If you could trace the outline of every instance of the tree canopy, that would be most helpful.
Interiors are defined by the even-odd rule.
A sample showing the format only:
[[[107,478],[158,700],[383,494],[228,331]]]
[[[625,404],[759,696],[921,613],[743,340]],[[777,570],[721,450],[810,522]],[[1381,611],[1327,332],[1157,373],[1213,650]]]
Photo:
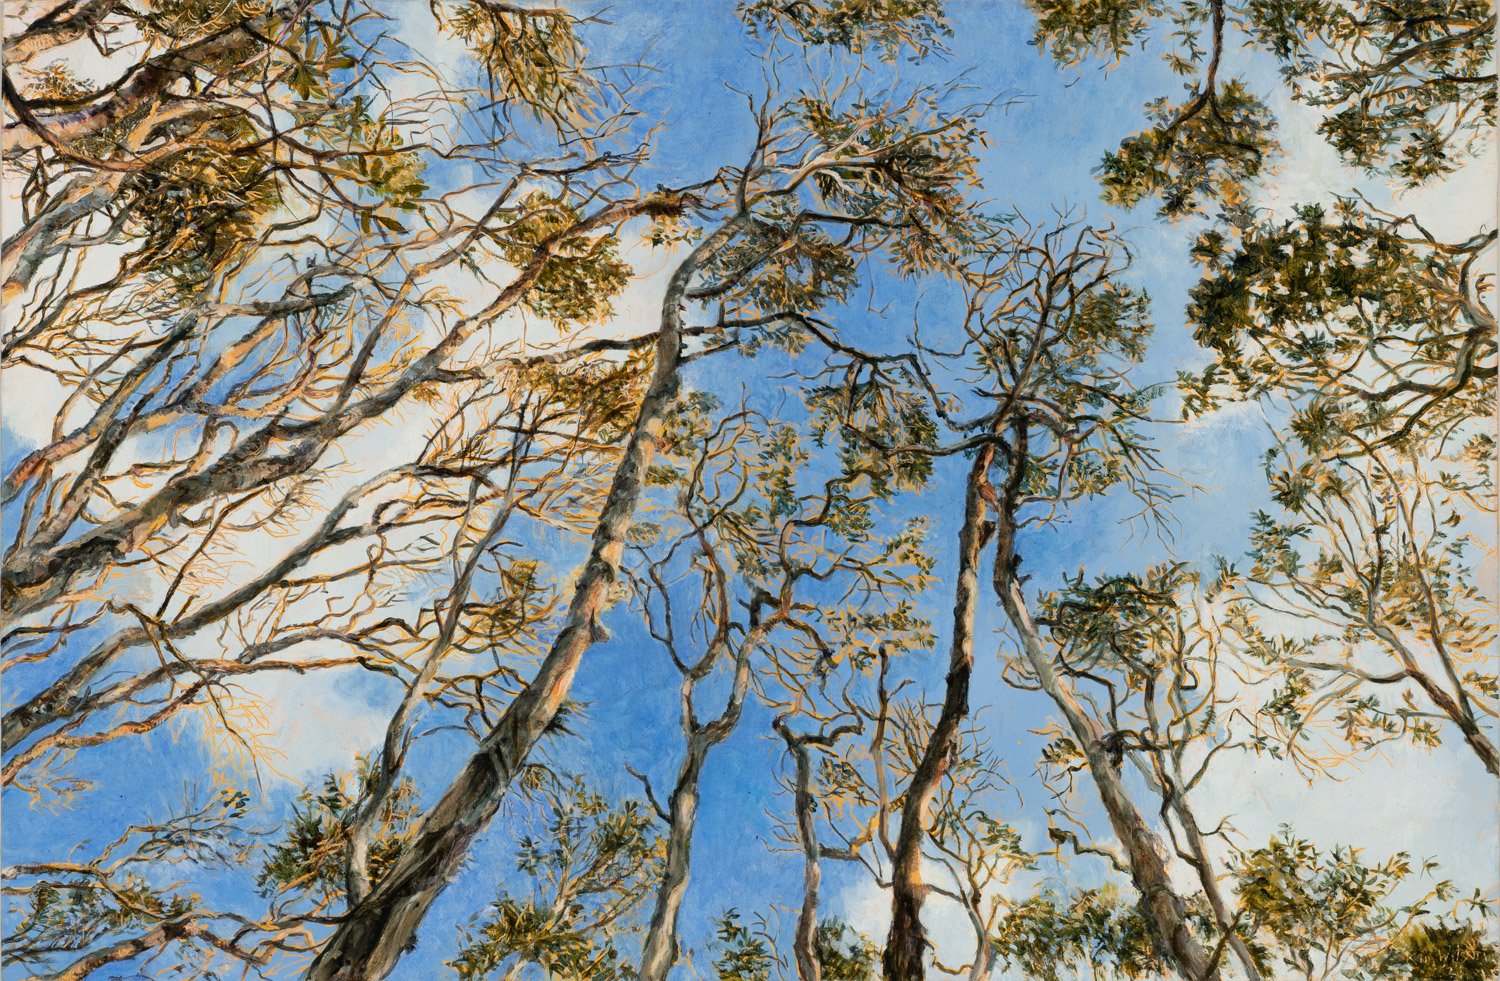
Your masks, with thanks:
[[[1025,0],[671,0],[653,5],[517,0],[27,0],[4,11],[3,576],[4,969],[30,981],[130,978],[789,979],[1483,981],[1500,973],[1495,926],[1500,680],[1496,673],[1495,11],[1479,0]]]

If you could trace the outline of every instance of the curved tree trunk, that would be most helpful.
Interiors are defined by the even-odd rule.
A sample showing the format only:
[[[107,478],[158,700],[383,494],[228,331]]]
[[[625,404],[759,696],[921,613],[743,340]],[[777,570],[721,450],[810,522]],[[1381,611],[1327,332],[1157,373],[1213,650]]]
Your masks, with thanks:
[[[795,742],[784,733],[794,754],[795,765],[794,804],[797,821],[799,842],[803,852],[803,897],[795,930],[793,946],[800,981],[821,981],[822,976],[817,947],[817,919],[821,881],[820,850],[816,832],[813,802],[810,752],[805,743]]]
[[[905,794],[892,869],[892,920],[883,956],[883,970],[885,981],[920,981],[924,976],[927,941],[920,914],[928,891],[922,872],[922,844],[929,825],[931,804],[958,743],[959,728],[969,712],[969,692],[973,666],[973,636],[978,590],[978,570],[986,534],[984,526],[986,475],[993,458],[993,446],[986,446],[977,453],[967,480],[964,517],[959,536],[959,560],[954,605],[954,623],[944,701],[937,720]]]
[[[427,813],[399,856],[371,892],[347,913],[307,970],[308,981],[378,981],[389,974],[402,954],[414,946],[417,930],[434,901],[460,869],[472,842],[488,826],[508,789],[564,703],[584,654],[605,632],[600,620],[618,575],[627,536],[667,412],[679,389],[683,339],[683,311],[688,285],[700,261],[734,236],[743,218],[736,217],[702,242],[674,273],[666,293],[653,373],[597,525],[590,554],[577,580],[564,623],[533,679],[510,705],[431,811]]]
[[[687,738],[686,750],[669,803],[668,821],[669,831],[663,878],[643,946],[642,959],[638,974],[640,981],[664,981],[677,959],[677,923],[690,876],[692,840],[695,829],[701,776],[709,752],[732,732],[741,716],[750,681],[750,655],[765,633],[764,625],[756,625],[746,637],[735,658],[731,692],[720,716],[702,725],[695,718],[692,693],[712,669],[715,654],[711,651],[684,679],[681,691],[681,726]]]
[[[663,981],[677,959],[677,922],[689,880],[692,842],[696,821],[701,773],[711,743],[696,732],[690,739],[669,804],[670,826],[662,881],[644,943],[638,978],[642,981]]]
[[[1079,700],[1069,684],[1060,678],[1027,606],[1017,572],[1016,539],[1016,510],[1027,453],[1025,426],[1018,427],[1017,444],[1011,451],[1012,465],[997,511],[997,533],[993,589],[1021,642],[1023,653],[1044,692],[1053,700],[1084,755],[1100,801],[1129,862],[1131,879],[1140,896],[1139,906],[1150,927],[1156,947],[1185,981],[1221,981],[1219,966],[1199,942],[1187,920],[1185,904],[1174,888],[1166,865],[1167,849],[1131,798],[1113,758],[1103,745],[1104,729]]]
[[[1174,788],[1170,793],[1170,804],[1182,827],[1206,898],[1228,945],[1240,963],[1248,981],[1261,981],[1261,975],[1249,948],[1235,930],[1235,923],[1213,870],[1206,842],[1193,813],[1180,789]]]
[[[1185,904],[1175,891],[1167,871],[1164,846],[1131,799],[1101,740],[1106,733],[1057,674],[1023,600],[1020,584],[1010,572],[997,572],[995,589],[1010,620],[1020,636],[1024,653],[1044,691],[1053,699],[1086,757],[1088,768],[1113,829],[1129,860],[1131,878],[1141,897],[1140,907],[1151,927],[1155,943],[1186,981],[1218,981],[1221,974],[1193,933],[1186,917]]]
[[[828,849],[819,842],[816,824],[816,803],[813,791],[812,746],[831,748],[844,736],[862,731],[859,723],[839,725],[830,731],[798,735],[792,731],[783,716],[774,720],[773,727],[781,735],[794,759],[795,772],[793,788],[798,841],[803,855],[803,895],[794,935],[793,948],[800,981],[821,981],[822,973],[818,947],[818,917],[821,883],[821,859],[828,857],[849,861],[857,860],[854,848]]]

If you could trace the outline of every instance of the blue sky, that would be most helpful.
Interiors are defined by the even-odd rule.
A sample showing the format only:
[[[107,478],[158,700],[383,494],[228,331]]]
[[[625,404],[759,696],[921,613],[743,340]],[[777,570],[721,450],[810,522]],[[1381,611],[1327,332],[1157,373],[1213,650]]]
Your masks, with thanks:
[[[954,29],[947,56],[889,67],[890,84],[939,83],[961,77],[976,101],[998,101],[986,124],[991,145],[982,153],[983,192],[997,210],[1040,216],[1054,209],[1079,209],[1093,221],[1115,221],[1137,256],[1128,280],[1150,292],[1157,335],[1139,378],[1164,381],[1204,360],[1183,321],[1185,292],[1195,275],[1185,256],[1194,226],[1162,224],[1148,206],[1122,213],[1101,204],[1092,174],[1102,154],[1141,125],[1141,104],[1181,84],[1150,51],[1107,73],[1098,65],[1061,70],[1030,43],[1032,16],[1018,0],[950,0]],[[643,121],[662,123],[656,153],[641,182],[667,184],[700,178],[743,156],[753,134],[742,91],[763,89],[762,44],[748,37],[729,3],[698,0],[624,1],[603,13],[610,24],[588,27],[585,38],[600,61],[644,59],[657,66],[635,103]],[[1299,795],[1295,780],[1271,773],[1253,798],[1227,800],[1255,830],[1302,818],[1320,834],[1444,857],[1464,885],[1493,886],[1496,852],[1482,815],[1493,812],[1493,786],[1470,761],[1445,750],[1439,758],[1400,756],[1421,766],[1411,779],[1363,776]],[[796,899],[800,858],[767,850],[773,816],[789,813],[789,801],[772,791],[784,755],[764,708],[753,704],[735,734],[713,753],[706,772],[691,888],[681,924],[684,944],[701,950],[719,913],[730,906],[759,914]],[[682,746],[676,719],[676,674],[623,605],[609,616],[613,638],[588,654],[573,694],[589,708],[577,735],[549,743],[547,758],[619,793],[637,792],[625,765],[646,770],[659,789],[670,784]],[[88,838],[102,844],[143,811],[164,814],[179,801],[183,786],[201,781],[209,761],[192,730],[115,742],[77,757],[74,768],[100,785],[77,809],[55,813],[33,810],[21,795],[6,791],[4,803],[6,861],[56,856]],[[1205,490],[1181,503],[1172,555],[1195,563],[1242,552],[1251,510],[1264,499],[1258,459],[1270,441],[1259,413],[1238,410],[1190,427],[1164,425],[1159,434],[1169,461]],[[1092,574],[1140,568],[1169,555],[1165,544],[1119,522],[1123,508],[1103,500],[1080,508],[1065,523],[1022,544],[1038,586],[1084,567]],[[1031,770],[1049,705],[1002,685],[993,651],[1003,642],[995,609],[981,607],[980,664],[974,688],[976,708],[1011,761],[1010,775],[1029,804],[1015,819],[1040,849],[1044,792]],[[404,981],[440,977],[457,941],[456,925],[482,910],[513,867],[505,810],[460,877],[431,911],[418,946],[393,975]],[[955,529],[963,461],[945,462],[914,509],[930,511],[939,585],[920,599],[940,634],[933,652],[905,666],[935,700],[943,677]],[[892,311],[884,318],[851,308],[839,320],[872,346],[903,343],[917,288],[881,277],[879,297]],[[439,736],[421,743],[413,773],[431,801],[468,752],[461,740]],[[688,386],[737,400],[749,376],[745,363],[726,356],[700,362],[689,371]],[[854,870],[831,863],[825,888],[828,912],[859,918],[870,904]],[[391,690],[358,675],[344,675],[340,696],[378,718],[391,702]],[[254,910],[248,875],[194,878],[204,897]],[[1351,177],[1315,154],[1287,164],[1301,188],[1315,159],[1315,182],[1334,190]],[[271,775],[265,785],[267,822],[284,818],[296,785]],[[559,579],[580,554],[576,546],[544,535],[537,548],[557,561]],[[836,70],[841,57],[784,66],[785,77]],[[7,427],[7,463],[25,448],[26,437]],[[1098,874],[1080,862],[1072,872],[1086,881]],[[770,402],[774,395],[757,380],[754,395]],[[1258,63],[1251,73],[1270,84],[1268,67]],[[426,16],[425,0],[413,0],[414,17]]]

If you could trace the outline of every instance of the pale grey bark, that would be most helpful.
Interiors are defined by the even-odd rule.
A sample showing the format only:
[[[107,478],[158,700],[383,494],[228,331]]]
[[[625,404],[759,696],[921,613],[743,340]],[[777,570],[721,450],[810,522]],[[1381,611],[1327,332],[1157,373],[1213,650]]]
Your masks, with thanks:
[[[373,782],[365,799],[351,822],[349,830],[349,851],[344,874],[349,904],[359,903],[370,891],[369,853],[375,830],[398,785],[411,735],[410,730],[411,717],[452,646],[479,565],[503,532],[513,513],[518,497],[517,475],[513,464],[509,483],[489,526],[477,542],[473,543],[449,593],[447,608],[421,668],[411,680],[401,701],[388,722]]]
[[[843,736],[860,732],[859,723],[847,723],[819,733],[796,734],[791,729],[785,716],[774,719],[773,726],[786,743],[794,763],[793,791],[797,838],[803,859],[803,891],[793,941],[793,951],[800,981],[822,981],[822,968],[818,948],[818,922],[822,876],[821,862],[825,858],[856,859],[853,849],[841,850],[829,849],[821,844],[817,831],[817,805],[813,790],[813,747],[833,747]]]
[[[695,688],[707,674],[706,670],[685,676],[681,691],[681,722],[687,744],[669,802],[669,827],[662,880],[644,942],[638,977],[643,981],[664,981],[678,957],[677,924],[690,877],[692,848],[700,794],[700,779],[710,750],[729,735],[740,719],[750,680],[749,656],[758,637],[750,636],[736,658],[731,690],[722,714],[706,724],[697,721],[693,706]],[[711,669],[713,653],[699,665]]]
[[[1003,555],[997,561],[994,589],[1020,640],[1025,657],[1041,687],[1063,715],[1068,728],[1085,757],[1101,803],[1128,860],[1130,875],[1140,895],[1140,908],[1151,927],[1155,943],[1186,981],[1219,981],[1219,969],[1192,931],[1183,901],[1174,888],[1167,869],[1165,847],[1134,802],[1102,741],[1106,734],[1099,722],[1089,713],[1066,682],[1060,678],[1026,604],[1011,558]]]
[[[1006,481],[997,501],[997,529],[992,586],[997,597],[1021,644],[1022,652],[1039,685],[1062,714],[1068,730],[1085,758],[1100,801],[1127,859],[1129,873],[1139,895],[1139,906],[1151,929],[1155,946],[1185,981],[1220,981],[1218,962],[1202,947],[1187,918],[1185,904],[1173,886],[1167,866],[1168,850],[1131,797],[1114,758],[1105,745],[1106,730],[1084,706],[1070,684],[1060,676],[1026,602],[1017,568],[1017,509],[1027,462],[1029,445],[1025,423],[1015,425],[1015,443],[1007,449],[1010,463]]]
[[[0,610],[6,618],[20,618],[65,594],[75,579],[100,569],[135,549],[175,515],[205,501],[268,486],[306,471],[339,438],[398,404],[417,386],[436,377],[450,357],[482,326],[523,302],[554,253],[566,242],[638,216],[674,206],[681,196],[669,191],[606,207],[540,243],[512,281],[485,308],[458,322],[443,338],[415,360],[388,384],[362,398],[342,400],[327,412],[304,421],[272,421],[199,470],[180,473],[138,503],[63,541],[24,542],[6,554]],[[675,367],[681,350],[680,310],[672,315],[675,324],[657,337],[657,350],[670,349],[671,381],[675,392]],[[427,272],[459,258],[462,246],[422,265]],[[648,433],[637,437],[653,439],[661,420],[652,418]],[[622,497],[611,500],[616,511],[625,503]],[[351,368],[350,386],[358,381],[358,371]],[[659,413],[665,405],[647,404]]]
[[[74,178],[48,202],[48,207],[4,242],[0,267],[0,298],[9,303],[23,295],[42,266],[62,251],[65,235],[77,223],[100,209],[117,194],[123,175],[116,173],[97,173]]]

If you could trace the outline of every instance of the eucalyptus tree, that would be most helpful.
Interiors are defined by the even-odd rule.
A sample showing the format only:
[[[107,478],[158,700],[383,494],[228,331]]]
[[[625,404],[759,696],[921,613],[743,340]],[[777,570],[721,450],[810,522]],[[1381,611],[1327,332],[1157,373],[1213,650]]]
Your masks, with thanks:
[[[17,703],[5,713],[6,782],[69,788],[67,776],[21,772],[119,736],[151,731],[187,707],[217,714],[227,726],[228,680],[259,672],[359,666],[402,677],[414,638],[381,616],[400,580],[442,561],[430,546],[506,497],[487,477],[518,464],[511,505],[543,450],[557,450],[567,430],[603,423],[581,446],[611,439],[609,417],[573,412],[555,366],[574,364],[597,385],[616,372],[589,359],[644,343],[568,339],[554,347],[505,340],[504,318],[528,311],[567,330],[602,315],[628,275],[610,229],[623,220],[672,212],[671,195],[637,194],[626,175],[636,152],[540,151],[521,137],[481,133],[482,144],[417,140],[407,109],[457,110],[481,96],[473,89],[392,97],[382,78],[439,73],[403,57],[378,13],[347,4],[146,8],[112,3],[55,6],[12,39],[29,52],[77,53],[91,43],[128,65],[116,83],[44,97],[19,80],[12,101],[24,109],[4,164],[26,174],[21,229],[6,248],[33,278],[8,304],[6,361],[12,385],[53,377],[65,393],[50,432],[7,470],[6,664]],[[395,414],[431,409],[432,441],[360,484],[338,474],[338,460]],[[546,90],[595,107],[589,132],[608,134],[621,110],[570,61]],[[421,175],[435,161],[467,161],[482,175],[477,209],[430,190]],[[483,444],[476,413],[522,413],[549,438]],[[124,181],[99,208],[62,219],[60,182]],[[506,27],[548,33],[554,57],[580,57],[569,20],[556,12]],[[450,276],[471,269],[490,294],[470,309],[454,298]],[[110,126],[135,124],[160,152],[146,160]],[[497,82],[518,115],[537,79]],[[342,645],[347,655],[306,657],[304,644]],[[233,142],[173,127],[195,118]],[[587,479],[589,464],[576,457],[559,475]],[[453,538],[459,552],[482,540],[465,528]],[[280,553],[264,548],[267,535],[293,541]],[[465,43],[481,43],[479,26],[458,29]],[[557,407],[540,411],[535,400],[551,388]],[[578,126],[553,139],[578,148]]]
[[[1085,977],[1095,981],[1134,981],[1162,976],[1168,969],[1152,940],[1151,930],[1137,903],[1113,883],[1101,886],[1064,891],[1048,887],[1010,903],[992,934],[999,965],[1038,981],[1067,981]]]
[[[985,422],[1004,462],[994,495],[995,544],[991,577],[993,590],[1017,638],[1028,674],[1062,716],[1061,745],[1080,754],[1117,841],[1156,947],[1183,977],[1205,981],[1221,976],[1217,963],[1188,919],[1186,904],[1166,867],[1168,849],[1127,786],[1111,747],[1113,733],[1107,717],[1091,710],[1063,669],[1062,652],[1046,637],[1025,594],[1020,571],[1024,529],[1043,523],[1073,502],[1116,489],[1138,496],[1149,516],[1170,497],[1170,485],[1151,448],[1136,431],[1147,414],[1152,391],[1133,386],[1126,371],[1140,357],[1149,328],[1142,296],[1117,281],[1120,259],[1116,246],[1098,230],[1060,227],[1024,240],[1013,255],[1005,255],[978,295],[971,330],[995,397]]]
[[[1243,763],[1266,744],[1259,709],[1242,681],[1249,672],[1244,649],[1255,645],[1240,634],[1238,609],[1224,601],[1222,581],[1203,591],[1196,575],[1177,562],[1130,573],[1085,580],[1082,574],[1043,598],[1037,621],[1054,647],[1058,673],[1072,685],[1079,698],[1108,729],[1102,741],[1117,769],[1135,768],[1148,794],[1159,800],[1159,820],[1176,857],[1188,867],[1199,889],[1188,901],[1215,934],[1215,951],[1232,954],[1243,977],[1256,981],[1263,976],[1259,960],[1240,928],[1243,916],[1227,883],[1231,876],[1223,858],[1232,850],[1232,814],[1203,818],[1197,802],[1209,774]],[[1071,812],[1066,785],[1084,760],[1070,738],[1062,737],[1050,748],[1044,764],[1061,806],[1050,833],[1056,843],[1106,857],[1121,872],[1130,865],[1099,840],[1082,841],[1088,826],[1082,815]],[[1019,663],[1014,683],[1027,688],[1034,671]]]
[[[1198,414],[1236,397],[1285,400],[1291,413],[1286,434],[1265,462],[1274,510],[1258,515],[1243,583],[1254,610],[1268,617],[1257,650],[1283,681],[1286,736],[1296,745],[1314,736],[1313,722],[1326,714],[1356,751],[1397,735],[1433,744],[1451,724],[1491,774],[1496,772],[1494,676],[1483,663],[1493,635],[1478,574],[1484,544],[1475,528],[1494,510],[1495,323],[1492,302],[1495,232],[1456,242],[1442,242],[1414,218],[1388,215],[1349,199],[1330,210],[1304,207],[1293,220],[1254,227],[1234,243],[1209,233],[1197,245],[1207,270],[1189,309],[1198,337],[1215,355],[1207,369],[1183,380],[1187,412]]]
[[[1147,417],[1151,390],[1132,387],[1126,371],[1142,355],[1148,331],[1145,298],[1119,281],[1125,255],[1107,231],[1064,220],[1049,228],[1017,221],[996,224],[962,272],[967,298],[963,348],[952,356],[931,350],[910,369],[920,392],[930,394],[934,413],[956,436],[944,444],[932,433],[924,445],[894,445],[880,435],[891,426],[844,417],[845,437],[874,453],[925,456],[971,452],[975,455],[966,489],[965,535],[976,539],[960,552],[960,561],[970,563],[970,589],[979,576],[977,543],[992,542],[992,588],[1020,641],[1029,672],[1065,718],[1067,739],[1081,750],[1121,845],[1157,942],[1190,978],[1210,977],[1209,957],[1186,921],[1183,904],[1168,874],[1159,837],[1125,786],[1108,750],[1106,723],[1089,711],[1059,667],[1021,589],[1017,550],[1021,529],[1049,521],[1074,501],[1120,489],[1138,496],[1148,515],[1156,515],[1173,493],[1148,443],[1136,432]],[[907,869],[906,881],[893,877],[893,928],[884,953],[887,978],[921,978],[926,945],[920,918],[922,898],[930,889],[920,879],[920,860],[908,850],[903,864],[898,841],[895,867]],[[943,710],[923,758],[940,764],[951,755],[947,733],[965,716],[972,656],[963,629],[956,630]],[[985,395],[983,410],[957,398],[954,379],[961,379]],[[961,572],[956,617],[960,627],[973,622]],[[907,835],[916,839],[920,825],[908,825]]]
[[[1359,756],[1392,739],[1432,748],[1449,736],[1462,741],[1491,775],[1500,774],[1495,728],[1497,684],[1491,658],[1495,634],[1491,600],[1481,583],[1484,542],[1464,514],[1494,508],[1489,482],[1477,486],[1461,469],[1409,453],[1383,449],[1348,463],[1332,464],[1285,449],[1268,463],[1276,514],[1258,514],[1247,567],[1232,570],[1232,584],[1245,600],[1241,612],[1253,652],[1270,672],[1278,697],[1270,708],[1278,745],[1311,772],[1328,767],[1350,752]]]
[[[449,964],[464,981],[493,977],[517,979],[533,965],[550,975],[590,981],[612,981],[633,976],[632,952],[645,928],[643,915],[650,886],[663,867],[664,847],[649,805],[637,800],[614,801],[585,785],[581,780],[539,773],[534,796],[540,805],[537,833],[518,835],[516,868],[528,887],[517,890],[506,887],[484,913],[462,928],[460,952]]]
[[[989,735],[977,721],[967,717],[951,745],[938,782],[929,789],[921,780],[944,708],[905,694],[916,685],[914,677],[895,682],[891,675],[915,652],[889,641],[880,643],[878,670],[870,677],[848,679],[840,686],[822,678],[773,723],[791,758],[791,778],[784,783],[792,798],[793,819],[777,838],[802,855],[803,893],[792,946],[800,979],[833,977],[825,971],[826,923],[818,912],[824,862],[852,863],[863,870],[870,885],[892,891],[901,846],[897,834],[910,797],[920,791],[928,795],[918,861],[924,875],[920,898],[940,897],[964,917],[973,933],[972,955],[962,964],[941,963],[930,951],[923,931],[922,962],[945,973],[987,979],[998,965],[993,933],[1005,909],[1001,895],[1017,871],[1030,868],[1033,861],[1008,817],[1021,801],[1004,774],[1005,760],[987,745]],[[883,970],[884,952],[871,942],[878,970]]]
[[[147,964],[172,947],[177,957],[199,969],[224,962],[251,969],[266,963],[275,945],[261,945],[267,936],[254,937],[256,924],[228,911],[213,908],[182,882],[163,883],[154,870],[164,867],[226,868],[250,860],[259,843],[243,824],[248,795],[231,790],[206,798],[186,795],[174,814],[155,821],[145,816],[104,846],[58,860],[18,863],[5,867],[3,893],[11,903],[5,948],[7,965],[15,972],[36,971],[31,977],[77,980],[121,962],[142,958]],[[295,934],[296,923],[274,928],[280,936]]]
[[[1401,852],[1380,861],[1368,861],[1357,848],[1342,846],[1323,851],[1285,827],[1262,847],[1240,851],[1233,862],[1235,883],[1250,931],[1254,933],[1268,973],[1317,981],[1336,978],[1403,979],[1435,978],[1478,979],[1493,975],[1500,953],[1482,925],[1491,908],[1478,891],[1465,897],[1449,880],[1435,880],[1425,889],[1413,889],[1415,878],[1431,876],[1436,866]]]
[[[962,210],[975,120],[930,93],[883,103],[840,89],[752,107],[756,149],[746,163],[692,186],[641,191],[632,175],[650,148],[629,107],[629,74],[591,65],[584,40],[597,25],[560,9],[473,2],[413,9],[471,55],[459,70],[406,48],[388,10],[327,3],[216,6],[104,3],[56,4],[11,31],[6,169],[24,176],[19,232],[6,244],[8,381],[51,376],[65,392],[54,426],[5,475],[11,529],[4,583],[13,704],[4,720],[11,786],[64,799],[88,789],[67,771],[77,752],[153,730],[192,709],[225,750],[264,763],[247,721],[246,675],[356,668],[390,677],[398,699],[364,794],[355,798],[340,904],[351,905],[313,971],[383,976],[542,733],[557,719],[580,656],[599,636],[636,501],[690,344],[794,343],[794,318],[849,294],[864,259],[885,253],[907,274],[939,262]],[[434,708],[473,733],[482,748],[461,777],[390,866],[370,867],[373,832],[404,784],[419,717]],[[591,337],[632,273],[622,254],[636,231],[657,247],[685,247],[657,328],[639,337]],[[517,523],[578,530],[595,545],[570,596],[553,595],[545,568],[517,550]],[[340,471],[398,421],[426,438],[361,484]],[[88,49],[115,78],[99,84],[40,59]],[[687,314],[715,306],[721,315],[688,325]],[[470,186],[451,188],[454,167],[467,168]]]
[[[824,953],[829,946],[821,916],[822,862],[832,859],[857,860],[852,850],[834,848],[823,842],[819,827],[821,805],[814,772],[821,767],[826,756],[837,752],[841,740],[861,731],[858,711],[845,717],[841,714],[821,723],[816,730],[803,731],[793,727],[789,714],[778,715],[772,724],[784,742],[793,762],[792,790],[795,834],[786,836],[801,853],[803,867],[802,892],[792,945],[799,981],[821,981],[824,977]]]
[[[478,747],[425,817],[410,847],[372,891],[343,917],[309,972],[313,979],[383,977],[391,969],[432,903],[458,868],[472,839],[486,827],[531,750],[562,708],[584,654],[606,632],[601,619],[610,602],[634,518],[681,381],[688,341],[695,335],[738,336],[740,345],[806,343],[810,313],[850,294],[861,259],[886,255],[900,274],[915,274],[944,263],[952,251],[951,238],[963,233],[964,193],[973,176],[970,148],[977,137],[976,121],[969,113],[945,109],[936,94],[924,92],[896,101],[874,102],[854,92],[826,91],[783,104],[768,101],[754,108],[756,142],[746,162],[673,199],[683,204],[686,245],[667,282],[651,352],[651,368],[594,525],[588,556],[574,583],[556,631],[534,674],[479,740]],[[689,311],[712,305],[719,311],[701,327],[689,324]]]
[[[638,524],[634,534],[641,559],[629,573],[652,635],[681,677],[679,722],[685,746],[661,816],[668,826],[665,866],[639,969],[639,978],[664,979],[678,957],[678,923],[688,883],[702,777],[711,750],[734,732],[752,696],[803,709],[834,673],[868,671],[877,642],[888,652],[919,650],[929,641],[927,625],[911,613],[912,598],[930,584],[930,562],[923,550],[923,521],[893,521],[880,515],[881,502],[892,493],[861,472],[833,470],[797,428],[743,408],[715,420],[711,399],[685,398],[669,420],[652,480],[670,496],[655,520]],[[810,930],[817,930],[804,893],[804,914],[799,923],[798,960],[805,970]],[[722,707],[705,717],[699,707],[710,696]],[[805,750],[813,736],[804,735],[795,744]]]
[[[1169,64],[1192,81],[1186,100],[1159,99],[1147,106],[1151,125],[1106,156],[1101,171],[1106,198],[1125,205],[1156,197],[1162,214],[1175,217],[1221,206],[1221,222],[1200,232],[1192,253],[1204,271],[1187,308],[1196,339],[1212,354],[1207,368],[1182,374],[1183,409],[1190,418],[1238,399],[1266,399],[1284,416],[1293,458],[1267,468],[1280,514],[1261,515],[1252,554],[1255,603],[1261,610],[1312,616],[1316,629],[1286,632],[1258,648],[1285,683],[1285,719],[1302,739],[1311,716],[1336,705],[1337,723],[1356,749],[1400,733],[1435,742],[1440,726],[1453,725],[1491,773],[1497,769],[1491,725],[1493,677],[1470,654],[1488,643],[1485,621],[1466,608],[1480,602],[1462,527],[1493,514],[1495,327],[1493,304],[1495,231],[1474,220],[1469,231],[1437,235],[1414,215],[1392,212],[1354,191],[1328,205],[1301,205],[1280,216],[1258,210],[1251,183],[1272,170],[1276,120],[1247,82],[1257,52],[1272,56],[1291,99],[1322,115],[1318,131],[1346,163],[1404,189],[1436,183],[1459,169],[1494,140],[1494,6],[1487,3],[1348,4],[1322,2],[1080,5],[1039,0],[1037,41],[1067,64],[1098,55],[1118,60],[1166,33]],[[1394,614],[1406,583],[1434,590]],[[1450,577],[1456,592],[1451,601],[1439,580]],[[1410,621],[1417,631],[1395,636]]]
[[[1180,4],[1120,0],[1084,5],[1067,0],[1028,0],[1037,17],[1035,42],[1064,65],[1075,66],[1094,58],[1114,65],[1158,40],[1166,44],[1162,56],[1173,72],[1187,80],[1185,98],[1158,97],[1144,106],[1148,125],[1103,157],[1100,181],[1108,200],[1127,205],[1157,198],[1160,213],[1170,218],[1199,213],[1215,203],[1240,216],[1252,211],[1248,185],[1272,170],[1279,147],[1269,96],[1254,89],[1257,60],[1277,67],[1291,100],[1320,114],[1319,132],[1347,163],[1412,187],[1451,173],[1484,146],[1492,131],[1496,108],[1493,64],[1495,12],[1488,2],[1342,3],[1313,0],[1246,3],[1218,0]]]
[[[1133,385],[1128,369],[1141,358],[1149,331],[1145,297],[1120,281],[1127,255],[1108,231],[1065,219],[1048,228],[1015,220],[995,225],[962,272],[967,298],[963,347],[950,355],[926,347],[913,372],[939,420],[955,434],[947,443],[932,435],[925,445],[895,445],[878,435],[892,427],[844,419],[845,437],[876,453],[927,455],[974,452],[976,460],[965,494],[985,508],[993,592],[1020,644],[1020,659],[1029,681],[1047,695],[1064,720],[1051,751],[1080,755],[1122,852],[1115,861],[1134,881],[1155,946],[1185,978],[1218,978],[1217,961],[1198,935],[1166,863],[1169,850],[1123,778],[1108,715],[1093,710],[1066,672],[1065,652],[1048,636],[1024,590],[1020,566],[1025,533],[1054,520],[1077,502],[1109,493],[1134,495],[1146,520],[1164,520],[1162,510],[1174,495],[1173,482],[1141,432],[1155,390]],[[922,977],[925,942],[918,918],[898,913],[884,954],[887,978]],[[961,657],[948,675],[948,691],[963,694],[969,674]],[[980,403],[958,397],[958,383],[980,392]],[[895,895],[893,904],[912,903],[910,896]]]
[[[1472,470],[1486,465],[1497,366],[1493,301],[1496,233],[1492,228],[1460,241],[1443,241],[1414,216],[1389,214],[1351,196],[1328,206],[1304,206],[1288,219],[1251,224],[1234,236],[1211,230],[1200,236],[1193,251],[1205,274],[1192,291],[1188,314],[1197,340],[1214,355],[1208,366],[1181,379],[1188,414],[1199,414],[1236,399],[1274,397],[1288,400],[1295,412],[1289,430],[1312,454],[1348,459],[1380,447],[1405,447],[1407,452],[1452,458]]]
[[[936,871],[927,891],[957,906],[973,934],[973,950],[967,962],[946,965],[934,954],[933,966],[946,974],[966,977],[972,981],[987,981],[1000,963],[994,937],[1008,907],[1004,897],[1017,873],[1034,867],[1035,858],[1023,845],[1021,835],[1007,817],[1020,810],[1021,798],[1009,785],[1003,759],[994,751],[991,738],[975,719],[961,733],[930,806],[932,817],[922,849],[923,864]],[[932,744],[930,720],[924,715],[905,715],[898,737],[908,744],[907,755],[918,761]]]

